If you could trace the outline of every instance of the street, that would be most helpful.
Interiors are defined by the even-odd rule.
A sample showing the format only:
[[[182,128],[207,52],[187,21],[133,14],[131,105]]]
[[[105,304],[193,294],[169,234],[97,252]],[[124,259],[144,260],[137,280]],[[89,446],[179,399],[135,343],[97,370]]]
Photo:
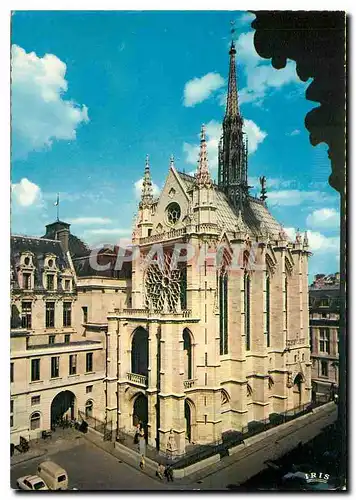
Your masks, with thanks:
[[[149,477],[138,469],[136,470],[132,467],[120,461],[115,457],[98,448],[85,440],[83,443],[66,450],[51,454],[21,463],[11,468],[11,487],[16,489],[16,479],[22,476],[35,473],[38,464],[48,458],[59,464],[67,471],[69,479],[69,489],[76,488],[80,490],[156,490],[167,489],[168,484]]]
[[[141,472],[138,466],[128,465],[84,438],[75,446],[75,436],[70,440],[62,440],[62,444],[51,444],[45,456],[34,458],[11,467],[11,487],[16,488],[16,479],[22,476],[35,473],[38,464],[46,459],[50,459],[62,466],[68,473],[70,489],[75,488],[79,490],[188,490],[226,490],[229,484],[242,484],[257,474],[267,466],[263,463],[267,460],[275,460],[297,446],[299,442],[307,442],[319,434],[322,429],[335,421],[337,414],[336,406],[331,406],[328,411],[311,422],[294,430],[289,429],[279,435],[271,435],[262,443],[258,441],[245,449],[241,455],[226,457],[216,464],[185,478],[177,479],[172,483],[157,480],[153,474]],[[57,447],[67,445],[65,450]]]

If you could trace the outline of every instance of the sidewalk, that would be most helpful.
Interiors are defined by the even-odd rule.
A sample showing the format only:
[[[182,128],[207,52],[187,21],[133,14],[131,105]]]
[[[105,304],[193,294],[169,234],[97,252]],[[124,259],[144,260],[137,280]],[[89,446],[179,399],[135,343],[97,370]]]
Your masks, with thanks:
[[[213,466],[204,469],[185,478],[191,484],[198,483],[204,485],[204,489],[224,489],[228,483],[241,484],[257,474],[266,468],[265,461],[278,459],[297,446],[299,442],[307,443],[320,433],[322,429],[335,421],[337,417],[337,409],[333,402],[323,412],[310,415],[308,422],[295,420],[295,425],[292,427],[281,429],[278,435],[270,435],[265,438],[255,442],[251,446],[242,447],[240,452],[224,458],[218,463]]]
[[[103,436],[99,433],[90,429],[89,429],[87,434],[84,435],[84,438],[96,446],[117,458],[119,461],[123,462],[139,471],[140,454],[130,448],[127,448],[120,444],[111,442],[103,441]],[[145,467],[141,472],[152,479],[155,479],[160,485],[163,482],[156,477],[157,463],[150,459],[149,457],[145,456]],[[174,483],[169,483],[165,482],[165,486],[169,489],[174,487]]]
[[[83,442],[83,435],[74,429],[58,429],[52,434],[52,438],[47,438],[46,440],[39,438],[29,442],[30,450],[24,453],[21,453],[15,450],[15,454],[10,458],[10,466],[12,466],[55,452],[65,450]]]

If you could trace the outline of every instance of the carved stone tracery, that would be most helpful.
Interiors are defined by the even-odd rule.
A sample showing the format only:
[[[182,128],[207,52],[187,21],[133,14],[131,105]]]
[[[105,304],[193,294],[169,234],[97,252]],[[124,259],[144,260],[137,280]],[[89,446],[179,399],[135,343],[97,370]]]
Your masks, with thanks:
[[[173,260],[173,256],[167,253],[157,255],[157,260],[148,265],[145,272],[145,305],[150,310],[169,312],[180,312],[181,279],[181,270],[177,268]]]

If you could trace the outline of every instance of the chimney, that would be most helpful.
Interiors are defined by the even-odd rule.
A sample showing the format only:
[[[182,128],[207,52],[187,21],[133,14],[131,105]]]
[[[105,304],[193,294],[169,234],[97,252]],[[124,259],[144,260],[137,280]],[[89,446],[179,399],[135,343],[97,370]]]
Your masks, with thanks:
[[[45,238],[59,240],[61,243],[63,249],[66,253],[69,249],[69,242],[70,228],[70,224],[60,221],[56,221],[56,222],[46,225],[46,233],[44,237]]]

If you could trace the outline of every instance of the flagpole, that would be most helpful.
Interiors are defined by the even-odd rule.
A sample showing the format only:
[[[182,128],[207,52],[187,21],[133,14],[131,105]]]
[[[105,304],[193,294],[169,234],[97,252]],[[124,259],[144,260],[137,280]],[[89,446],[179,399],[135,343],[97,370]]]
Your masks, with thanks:
[[[57,199],[55,204],[57,208],[57,223],[59,220],[59,193],[57,193]]]

